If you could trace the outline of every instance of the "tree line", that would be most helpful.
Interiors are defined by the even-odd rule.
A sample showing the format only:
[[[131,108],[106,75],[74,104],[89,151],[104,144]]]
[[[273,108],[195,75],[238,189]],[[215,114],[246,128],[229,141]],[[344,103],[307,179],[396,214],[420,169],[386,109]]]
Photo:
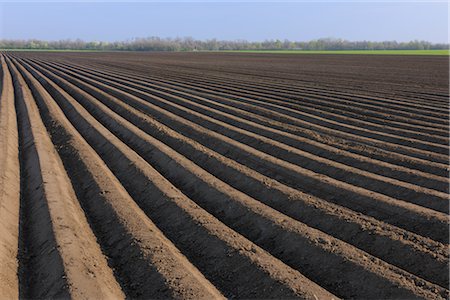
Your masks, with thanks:
[[[79,39],[70,40],[47,41],[34,39],[28,40],[0,40],[0,49],[30,49],[53,50],[92,50],[115,51],[210,51],[233,50],[420,50],[443,49],[449,49],[449,44],[439,43],[441,44],[418,40],[406,42],[388,41],[351,41],[340,39],[333,39],[327,38],[308,41],[270,40],[259,42],[254,42],[243,40],[236,40],[230,41],[213,39],[205,40],[199,40],[191,38],[169,38],[149,37],[147,38],[137,38],[132,40],[111,42],[99,41],[93,41],[87,42]]]

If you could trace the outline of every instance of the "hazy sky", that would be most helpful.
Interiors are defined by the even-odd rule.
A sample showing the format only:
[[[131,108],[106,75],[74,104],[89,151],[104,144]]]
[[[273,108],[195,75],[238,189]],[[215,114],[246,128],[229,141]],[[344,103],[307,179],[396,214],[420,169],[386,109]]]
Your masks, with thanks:
[[[393,40],[404,41],[416,39],[434,42],[447,42],[448,34],[448,4],[444,2],[402,2],[398,3],[386,2],[359,3],[355,2],[251,2],[192,2],[182,1],[176,3],[172,2],[96,3],[36,3],[6,2],[0,3],[0,38],[13,39],[24,39],[33,38],[50,40],[80,38],[88,41],[95,40],[109,41],[151,36],[168,37],[184,37],[189,36],[199,39],[217,38],[222,39],[239,39],[256,40],[273,39],[308,40],[326,37],[342,38],[352,40]]]

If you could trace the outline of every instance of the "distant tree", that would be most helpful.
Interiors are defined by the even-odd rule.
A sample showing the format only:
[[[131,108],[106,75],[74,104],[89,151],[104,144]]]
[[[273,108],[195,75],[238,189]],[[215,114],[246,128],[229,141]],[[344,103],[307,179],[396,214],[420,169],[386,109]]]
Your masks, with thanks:
[[[206,50],[269,50],[292,49],[315,50],[391,50],[396,49],[400,50],[413,49],[417,50],[432,49],[449,49],[449,44],[434,44],[424,41],[417,40],[408,42],[386,41],[379,42],[369,41],[349,41],[340,39],[324,38],[305,42],[284,40],[267,40],[260,42],[250,42],[245,40],[223,41],[215,39],[205,40],[196,40],[190,37],[182,38],[169,38],[149,37],[147,38],[135,38],[130,40],[113,42],[97,41],[86,42],[79,39],[75,40],[44,41],[40,40],[0,40],[0,49],[55,49],[94,50],[133,51],[183,51]]]

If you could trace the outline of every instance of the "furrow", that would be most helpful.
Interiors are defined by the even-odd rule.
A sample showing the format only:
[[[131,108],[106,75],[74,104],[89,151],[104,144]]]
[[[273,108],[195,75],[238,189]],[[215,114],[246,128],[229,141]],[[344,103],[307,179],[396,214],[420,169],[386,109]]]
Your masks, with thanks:
[[[411,104],[402,103],[400,104],[387,104],[386,99],[378,98],[368,102],[366,98],[362,97],[356,97],[351,94],[339,94],[326,90],[317,89],[313,90],[298,90],[293,93],[287,93],[275,86],[273,86],[262,88],[258,85],[258,89],[252,88],[253,83],[249,87],[249,83],[242,85],[236,84],[232,81],[229,85],[229,80],[224,81],[220,80],[221,85],[217,85],[214,87],[220,87],[228,92],[231,91],[242,91],[251,95],[259,96],[274,95],[278,98],[278,95],[288,97],[284,99],[290,103],[296,104],[295,100],[308,101],[326,106],[339,104],[339,108],[343,105],[382,113],[386,110],[389,114],[396,110],[401,109],[400,113],[404,112],[409,119],[411,116],[428,117],[436,120],[442,121],[441,118],[446,116],[445,115],[446,108],[436,108],[424,105],[423,104],[418,107],[410,107]],[[211,83],[210,79],[207,80],[206,85]],[[216,84],[219,82],[214,82],[211,84]],[[384,104],[380,107],[380,103]],[[290,98],[295,97],[294,100]],[[277,94],[274,93],[276,90]]]
[[[149,136],[82,91],[78,89],[78,100],[105,125],[148,161],[152,162],[159,171],[192,199],[194,199],[231,227],[241,232],[275,255],[282,258],[298,269],[321,282],[323,286],[332,291],[338,286],[343,297],[366,297],[373,294],[383,297],[384,293],[398,297],[416,297],[445,296],[447,291],[379,260],[355,248],[279,213],[232,188],[203,170],[165,145]],[[326,271],[310,266],[319,264],[327,264]],[[354,272],[342,272],[349,268],[354,269]],[[368,281],[371,285],[367,286]]]
[[[361,103],[361,99],[370,100],[365,104],[373,104],[378,105],[380,101],[384,102],[388,99],[378,97],[372,100],[373,95],[367,96],[362,95],[358,95],[358,97],[354,94],[350,94],[346,91],[347,92],[340,92],[332,90],[325,86],[316,87],[318,83],[313,80],[306,83],[310,84],[307,86],[303,85],[300,90],[295,90],[296,93],[301,92],[299,93],[312,92],[313,95],[318,93],[322,96],[334,95],[339,96],[344,96],[343,100],[347,100],[349,96],[358,104]],[[250,75],[249,79],[253,82],[258,82],[270,80],[269,88],[272,87],[273,89],[273,74],[266,76],[261,76],[259,73],[256,77],[252,74],[244,74],[240,72],[235,73],[245,75]],[[230,74],[236,72],[231,72],[220,70],[219,76],[214,77],[222,81],[232,80],[235,81],[235,74]],[[290,80],[288,84],[283,84],[283,86],[288,88],[297,87],[300,81],[294,80],[296,81]],[[194,73],[189,70],[188,72],[190,76],[198,76],[198,73]],[[345,89],[352,91],[352,87],[349,86]],[[187,70],[183,70],[182,75],[186,75]],[[301,81],[300,80],[301,84],[305,84],[305,81]],[[280,79],[279,76],[275,76],[275,78]],[[212,74],[209,74],[208,78],[210,78]],[[165,67],[164,70],[168,70]],[[376,91],[370,91],[373,92],[378,92]]]
[[[332,136],[326,136],[310,130],[293,126],[288,127],[284,127],[283,129],[290,133],[306,135],[306,132],[311,132],[306,137],[313,140],[317,140],[322,143],[327,143],[328,145],[332,145],[341,149],[348,150],[357,154],[366,155],[370,156],[371,159],[374,158],[403,166],[411,167],[417,169],[427,172],[431,171],[448,179],[448,164],[435,163],[424,159],[415,158],[405,155],[387,151],[367,145],[361,145],[346,141],[342,141],[336,140],[336,138]],[[273,119],[275,117],[268,115]],[[287,116],[283,116],[284,119]]]
[[[5,63],[3,55],[0,54],[1,65],[0,76],[0,174],[0,226],[1,230],[0,239],[0,296],[10,299],[17,299],[19,296],[18,267],[18,263],[17,259],[19,242],[18,238],[19,234],[20,177],[18,134],[16,111],[14,101],[14,93],[11,75]]]
[[[335,297],[303,276],[226,226],[197,205],[178,190],[135,152],[123,143],[97,121],[79,104],[70,96],[59,88],[45,84],[41,81],[45,86],[71,122],[88,142],[99,154],[130,194],[161,230],[206,277],[228,297],[253,298],[295,298],[314,299],[318,298],[329,299]]]
[[[436,141],[448,141],[448,137],[445,130],[393,121],[391,116],[389,119],[376,116],[371,116],[372,112],[367,110],[361,111],[354,111],[354,108],[348,106],[342,107],[334,107],[331,103],[324,106],[307,103],[303,97],[300,105],[304,108],[309,107],[316,109],[320,109],[320,112],[338,113],[338,116],[347,116],[351,118],[356,122],[360,124],[364,124],[385,130],[391,133],[399,134],[399,132],[409,134],[420,139],[432,138]],[[115,70],[116,73],[126,76],[135,80],[140,80],[148,83],[157,82],[159,86],[165,86],[172,89],[183,90],[202,96],[207,96],[211,97],[214,91],[209,91],[201,86],[190,78],[190,80],[182,77],[177,80],[178,77],[168,75],[161,78],[153,74],[151,76],[142,76],[132,75],[119,70]],[[269,95],[275,99],[286,101],[291,98],[277,97],[273,94]],[[114,72],[102,70],[96,70],[104,74],[114,74]],[[236,96],[228,95],[228,98],[236,98]],[[268,93],[264,93],[264,97],[268,97]],[[387,122],[392,129],[387,127]],[[184,83],[189,81],[190,85]],[[292,103],[299,104],[299,101]],[[238,96],[242,96],[241,92]],[[197,81],[201,79],[199,77]]]
[[[378,101],[396,104],[407,105],[422,107],[424,106],[423,98],[419,97],[420,101],[409,98],[410,94],[408,94],[408,98],[396,98],[393,94],[394,98],[377,97],[373,95],[369,96],[365,95],[339,91],[334,86],[334,89],[323,87],[317,87],[317,83],[312,85],[303,81],[291,82],[288,84],[278,81],[274,82],[273,78],[259,78],[252,77],[252,85],[255,84],[260,90],[269,89],[274,87],[281,91],[296,94],[300,92],[305,92],[322,93],[325,95],[331,95],[349,97],[359,102],[361,99],[370,100],[370,103],[378,104]],[[215,83],[222,81],[229,82],[238,85],[247,85],[250,81],[231,75],[230,77],[227,72],[219,74],[221,76],[215,75],[208,76],[208,79]],[[447,104],[447,107],[436,107],[439,111],[439,108],[443,109],[448,108],[448,103],[442,99],[449,95],[435,95],[435,96],[441,96],[436,99],[441,99],[440,104]],[[191,72],[188,74],[194,78],[198,78],[198,73]],[[177,72],[176,74],[180,76],[186,75],[186,72]],[[414,96],[422,95],[424,93],[415,93]],[[167,70],[167,68],[160,68],[161,72]],[[434,96],[430,94],[425,94],[429,96]],[[169,73],[175,73],[170,70]],[[429,104],[427,102],[427,109]],[[270,83],[266,80],[269,79]],[[352,91],[351,87],[349,90]]]
[[[420,137],[430,137],[430,135],[436,135],[432,138],[441,139],[448,139],[446,130],[428,127],[432,125],[428,123],[420,125],[409,124],[412,122],[417,122],[417,120],[405,119],[408,123],[394,121],[399,116],[385,115],[379,116],[371,110],[359,110],[353,107],[346,105],[337,105],[334,103],[329,103],[325,106],[308,102],[303,96],[300,103],[303,109],[310,108],[320,109],[321,114],[325,111],[332,113],[337,113],[341,116],[348,116],[354,119],[354,122],[359,122],[368,126],[373,126],[387,130],[391,130],[386,125],[388,121],[390,126],[394,128],[390,132],[397,134],[400,132],[413,135],[420,139]],[[201,77],[193,78],[176,77],[172,74],[157,75],[152,73],[152,76],[139,76],[128,73],[124,73],[123,70],[116,70],[114,71],[131,78],[148,81],[150,80],[158,82],[159,85],[167,84],[170,88],[181,87],[186,87],[191,89],[191,93],[195,89],[198,93],[207,95],[211,97],[214,92],[220,85],[215,86],[212,90],[205,89],[206,83],[201,84],[197,83],[205,79]],[[271,89],[263,94],[264,98],[269,98],[281,100],[283,101],[278,103],[283,103],[290,100],[293,96],[280,97],[273,93],[275,88],[272,85]],[[245,90],[238,93],[233,93],[238,96],[227,95],[228,98],[234,98],[245,95]],[[291,101],[288,103],[299,104],[299,101]],[[96,71],[106,72],[104,69]],[[189,85],[185,84],[189,81]]]
[[[303,222],[312,227],[317,228],[364,250],[406,270],[439,284],[446,288],[448,284],[448,274],[440,272],[445,267],[448,258],[446,247],[416,235],[363,216],[358,215],[350,211],[304,194],[260,174],[221,155],[204,147],[190,139],[185,137],[153,119],[127,105],[120,100],[107,94],[97,91],[96,95],[99,100],[137,126],[198,164],[213,175],[285,214]],[[422,268],[414,263],[419,260],[427,262],[427,268]]]
[[[176,86],[171,80],[169,84],[165,84],[166,81],[159,79],[152,79],[152,81],[144,80],[134,80],[130,79],[130,75],[126,75],[127,81],[137,83],[153,89],[169,92],[174,95],[181,95],[195,101],[195,96],[199,96],[203,98],[214,99],[214,101],[206,101],[221,107],[222,111],[225,108],[237,114],[236,112],[241,112],[241,116],[248,119],[250,115],[253,116],[252,121],[261,122],[260,120],[266,120],[265,124],[269,123],[271,127],[275,127],[296,134],[303,134],[306,129],[296,130],[298,127],[290,125],[291,124],[281,122],[285,117],[285,115],[273,115],[272,111],[255,106],[244,105],[239,101],[229,99],[231,95],[223,96],[212,96],[213,92],[202,88],[206,92],[200,93],[196,93],[192,85],[183,84],[185,88],[173,87]],[[110,77],[118,74],[122,74],[122,72],[110,73],[112,72],[106,72],[102,70],[96,70],[96,73],[90,72],[90,73],[95,75],[97,73],[106,74]],[[267,118],[252,112],[256,109],[261,110],[260,114],[264,112],[268,113]],[[448,136],[446,129],[442,134]],[[308,136],[309,140],[315,137]],[[274,119],[279,119],[279,121],[274,121]]]
[[[308,193],[314,193],[322,198],[359,211],[366,211],[370,206],[370,214],[376,218],[417,233],[444,242],[448,239],[447,222],[445,215],[398,200],[393,199],[373,192],[368,193],[365,189],[358,190],[358,188],[341,182],[337,183],[332,179],[322,175],[318,176],[311,175],[309,171],[270,156],[219,134],[185,121],[176,116],[172,116],[168,125],[173,127],[176,123],[188,124],[191,128],[190,135],[197,131],[201,137],[208,137],[200,142],[205,144],[214,139],[221,142],[221,148],[215,150],[240,162],[245,159],[245,164],[249,165],[256,170],[261,170],[266,173],[269,171],[271,177],[303,190],[307,184],[311,187]],[[95,86],[100,87],[123,100],[128,99],[135,102],[144,102],[144,109],[151,110],[152,115],[158,114],[167,114],[167,112],[135,97],[126,94],[112,87],[96,82],[89,82]],[[319,190],[315,187],[324,183],[328,183]],[[242,150],[252,155],[241,155]],[[420,222],[423,224],[410,227],[414,223]],[[263,160],[262,165],[257,160]],[[270,166],[273,171],[266,169]],[[342,194],[337,194],[340,190]]]
[[[55,150],[46,131],[31,93],[22,77],[11,63],[7,63],[12,74],[19,122],[19,131],[23,170],[23,182],[21,188],[22,204],[24,223],[24,236],[27,255],[25,269],[23,275],[27,277],[24,286],[25,290],[21,291],[21,298],[69,297],[77,299],[98,298],[125,298],[96,242],[95,238],[76,199],[75,194],[60,159]]]
[[[342,104],[336,103],[336,98],[330,98],[328,94],[323,94],[324,90],[317,90],[321,92],[320,96],[314,95],[316,100],[309,98],[305,98],[305,95],[300,91],[292,95],[284,95],[287,97],[281,97],[278,95],[283,94],[282,90],[277,89],[275,84],[271,83],[270,88],[263,93],[256,94],[268,99],[273,99],[284,100],[280,103],[300,104],[298,100],[301,100],[302,107],[306,106],[319,107],[326,110],[332,108],[342,110],[346,113],[353,111],[359,116],[364,115],[363,121],[367,121],[367,116],[371,116],[379,119],[385,122],[387,118],[391,124],[393,120],[402,120],[405,122],[399,122],[400,125],[415,127],[411,122],[416,123],[418,127],[425,130],[428,128],[440,131],[436,128],[428,127],[437,124],[417,120],[410,117],[402,117],[397,114],[393,115],[392,114],[380,113],[375,112],[371,109],[364,109],[356,107],[351,104]],[[188,77],[181,75],[175,75],[171,73],[164,72],[159,75],[153,73],[144,77],[135,75],[131,77],[142,79],[148,79],[164,81],[174,87],[174,83],[179,85],[188,82],[191,89],[194,87],[200,91],[206,91],[210,94],[220,90],[225,85],[229,86],[230,79],[226,79],[225,83],[223,78],[219,81],[213,81],[214,85],[209,85],[211,78],[207,80],[203,77],[192,75]],[[251,97],[253,94],[247,94],[248,85],[246,85],[237,91],[225,89],[225,93],[229,96],[234,95],[240,96],[245,95]],[[323,97],[332,99],[324,105],[319,105]],[[440,133],[444,133],[447,126],[441,125]],[[120,72],[124,75],[130,78],[130,73],[124,73],[123,69]],[[202,87],[211,87],[209,90]],[[350,96],[345,94],[347,100]],[[84,68],[93,70],[88,67],[84,66]],[[97,71],[107,72],[102,69]],[[168,83],[167,79],[172,79]],[[251,82],[253,87],[255,82]],[[300,92],[301,98],[298,98]],[[294,101],[297,97],[298,101]],[[318,101],[318,104],[313,104]],[[259,88],[257,91],[261,91]],[[379,100],[383,100],[381,97]]]
[[[272,142],[272,140],[280,140],[289,145],[297,148],[295,149],[289,148],[289,152],[296,152],[300,155],[305,156],[310,159],[312,158],[331,165],[339,166],[339,168],[351,171],[363,176],[369,176],[375,179],[374,175],[367,173],[363,173],[352,167],[354,164],[346,163],[346,165],[335,162],[335,156],[332,161],[323,157],[331,157],[328,152],[321,157],[314,155],[310,155],[310,153],[317,153],[318,150],[305,152],[299,151],[304,143],[311,143],[306,138],[302,139],[291,134],[265,126],[260,125],[235,116],[236,115],[226,114],[222,111],[228,110],[226,106],[218,106],[220,110],[211,110],[213,113],[206,113],[207,108],[202,106],[198,109],[189,105],[189,108],[194,109],[198,112],[202,112],[205,114],[228,123],[234,124],[240,128],[248,129],[254,133],[263,135],[270,138],[271,140],[263,139],[264,143],[272,143],[271,147],[277,145]],[[172,94],[158,94],[158,96],[165,97],[173,102],[180,103],[187,102],[187,99],[191,100],[195,98],[199,98],[185,93],[177,93],[176,95],[184,98],[174,98]],[[392,182],[390,178],[384,180],[396,185],[395,188],[399,187],[410,188],[418,192],[420,190],[414,185],[405,184],[400,181],[393,180]],[[448,187],[448,180],[442,180],[442,182],[440,190],[447,191]],[[446,199],[448,194],[442,193],[439,194],[435,194],[435,196]],[[422,191],[427,194],[432,195],[435,191],[427,191],[426,189]],[[416,183],[418,178],[410,179],[410,181]],[[405,197],[409,197],[404,191],[400,191]],[[208,100],[200,97],[199,100],[207,102]],[[386,170],[382,170],[379,174],[386,174]],[[156,92],[152,88],[145,91]],[[373,172],[374,166],[372,165],[369,170]],[[403,177],[404,177],[410,174],[402,173]],[[319,169],[321,168],[309,167],[313,169]],[[230,121],[232,120],[236,120],[236,122]],[[250,114],[252,113],[244,112]],[[288,157],[288,155],[283,157]],[[380,179],[380,177],[375,178]]]
[[[283,142],[289,143],[295,136],[289,135],[284,132],[243,120],[230,114],[195,103],[180,97],[146,88],[145,91],[170,100],[170,104],[176,103],[196,112],[196,123],[206,126],[235,140],[240,141],[259,150],[290,162],[313,171],[324,170],[320,173],[362,188],[370,186],[372,191],[378,192],[399,199],[406,199],[410,202],[442,212],[448,212],[448,194],[407,183],[368,172],[325,158],[295,148],[277,141],[280,135],[284,137]],[[162,104],[162,108],[173,111],[169,106]],[[135,92],[134,95],[142,96]],[[205,98],[200,100],[207,101]],[[154,98],[149,100],[158,100]]]
[[[355,110],[349,107],[349,105],[344,105],[337,107],[331,104],[325,106],[309,104],[304,97],[295,103],[288,102],[289,99],[273,95],[263,94],[254,96],[248,95],[244,92],[237,93],[231,93],[228,97],[233,99],[240,100],[244,96],[250,99],[267,101],[268,99],[272,103],[285,107],[291,108],[298,111],[303,111],[311,115],[319,116],[336,121],[345,125],[350,129],[357,127],[366,129],[366,135],[369,134],[376,136],[382,136],[393,140],[398,139],[402,140],[406,137],[410,137],[416,142],[420,143],[422,141],[437,144],[443,144],[448,143],[448,138],[445,134],[445,130],[434,129],[432,130],[422,126],[412,126],[409,124],[400,123],[400,127],[389,119],[393,118],[384,118],[379,117],[374,119],[369,118],[373,111],[364,110],[353,112]],[[386,126],[388,121],[390,126]],[[213,90],[219,87],[217,85]],[[333,128],[339,127],[335,125]]]
[[[345,92],[336,89],[336,86],[331,87],[326,85],[319,86],[318,81],[295,80],[287,79],[290,81],[280,80],[279,76],[275,77],[271,76],[261,76],[253,74],[244,74],[241,72],[235,72],[236,69],[221,70],[208,68],[207,71],[214,71],[215,75],[210,72],[208,78],[216,82],[220,80],[233,83],[238,85],[239,83],[248,84],[250,79],[253,85],[254,84],[262,88],[266,87],[271,88],[277,87],[281,91],[285,91],[297,93],[304,91],[317,92],[321,92],[326,94],[349,97],[354,97],[358,101],[364,99],[371,100],[371,102],[378,101],[406,104],[411,103],[411,105],[417,104],[423,105],[424,98],[419,95],[427,95],[427,100],[442,104],[447,104],[447,101],[441,99],[447,95],[432,93],[417,93],[412,94],[408,91],[397,89],[395,93],[377,90],[378,91],[370,90],[372,94],[368,95],[366,90],[355,89],[355,86],[347,86]],[[163,65],[151,64],[153,71],[157,70],[164,75],[171,74],[176,74],[180,76],[188,75],[195,79],[199,74],[200,68],[181,66],[178,64],[170,64],[164,63]],[[120,65],[121,69],[127,69],[137,72],[151,66],[147,64],[142,64],[142,61],[135,62],[129,61],[127,65]],[[100,63],[104,66],[109,66],[118,67],[112,60],[95,60],[94,63]],[[373,95],[374,91],[383,96],[382,98]],[[383,95],[388,93],[390,98],[387,98]],[[247,76],[236,77],[236,74]],[[353,90],[353,94],[347,92]],[[442,101],[436,101],[436,97]],[[407,94],[407,98],[403,97]],[[403,91],[403,94],[398,93]]]
[[[240,105],[251,107],[253,111],[258,111],[262,108],[271,113],[288,120],[290,124],[302,125],[310,129],[314,129],[320,132],[331,133],[337,136],[341,136],[353,140],[360,140],[370,144],[376,144],[382,148],[401,150],[404,153],[413,154],[421,158],[431,159],[442,163],[447,161],[446,158],[448,154],[448,146],[410,138],[407,139],[400,136],[381,132],[375,132],[371,130],[356,126],[348,125],[323,117],[314,115],[283,105],[271,103],[267,101],[249,99],[240,96],[238,101]],[[131,87],[134,87],[128,78],[125,80],[109,76],[103,76],[108,82],[112,80]],[[94,76],[103,77],[97,74]]]
[[[119,273],[128,296],[135,298],[139,297],[156,299],[161,298],[196,299],[218,299],[223,297],[215,288],[175,247],[146,216],[129,195],[117,179],[100,158],[81,136],[67,119],[48,93],[31,75],[19,65],[16,65],[28,80],[29,85],[36,97],[43,119],[60,154],[71,178],[76,192],[101,243],[104,251],[112,259],[111,266]]]
[[[235,54],[197,53],[193,54],[183,53],[175,55],[161,53],[157,56],[142,54],[132,54],[127,57],[127,64],[119,64],[133,70],[154,70],[155,66],[162,67],[168,71],[189,74],[205,73],[222,78],[245,78],[246,80],[267,82],[271,81],[280,82],[288,86],[299,85],[322,89],[337,90],[343,92],[352,91],[369,96],[378,95],[404,98],[405,93],[419,91],[432,95],[448,95],[448,89],[444,88],[447,83],[445,71],[445,57],[364,57],[352,56],[346,57],[333,55],[312,57],[296,56],[290,57],[270,54],[266,55]],[[121,56],[111,52],[100,60],[112,64]],[[85,63],[97,61],[92,55],[80,55]],[[393,68],[385,67],[392,64],[397,66]],[[384,60],[380,65],[373,62]],[[339,71],[336,72],[335,66],[340,66]],[[370,65],[370,72],[364,65]],[[409,62],[405,63],[408,58],[411,58]]]
[[[424,177],[439,181],[441,186],[438,190],[444,191],[448,191],[448,182],[447,178],[439,177],[415,170],[404,168],[370,158],[361,155],[357,155],[347,151],[343,151],[323,143],[317,142],[313,140],[313,134],[307,135],[305,131],[300,132],[303,136],[291,134],[291,131],[299,133],[294,126],[290,126],[272,119],[260,116],[249,111],[246,111],[221,104],[215,103],[215,106],[222,112],[229,112],[235,116],[237,116],[246,123],[263,128],[257,125],[263,125],[272,129],[277,129],[277,134],[292,138],[290,139],[285,139],[286,143],[297,148],[326,157],[339,161],[351,166],[355,166],[361,169],[396,178],[405,180],[411,183],[428,185],[426,182],[422,182]],[[188,92],[175,90],[168,88],[163,88],[162,90],[167,91],[174,95],[180,96],[190,100],[198,97]],[[430,182],[429,187],[433,188],[437,187],[435,183]],[[160,90],[160,88],[155,86],[151,87]],[[364,163],[370,163],[366,167]]]

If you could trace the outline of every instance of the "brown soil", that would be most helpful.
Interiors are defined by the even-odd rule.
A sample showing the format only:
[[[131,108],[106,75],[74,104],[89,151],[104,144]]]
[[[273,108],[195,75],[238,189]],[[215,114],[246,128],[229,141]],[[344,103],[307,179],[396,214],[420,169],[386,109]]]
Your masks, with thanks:
[[[143,298],[214,299],[218,298],[385,299],[447,299],[449,295],[449,161],[448,57],[289,55],[197,53],[8,53],[1,54],[0,130],[0,295],[7,298],[83,298],[88,299]]]

